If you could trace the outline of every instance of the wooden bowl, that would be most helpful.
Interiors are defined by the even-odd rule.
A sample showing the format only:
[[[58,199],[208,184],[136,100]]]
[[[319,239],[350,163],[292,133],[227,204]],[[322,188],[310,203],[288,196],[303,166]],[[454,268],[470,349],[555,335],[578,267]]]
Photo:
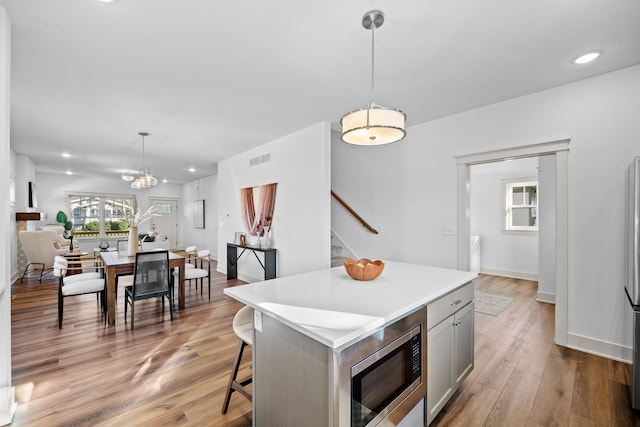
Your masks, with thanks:
[[[347,259],[344,263],[345,269],[349,276],[356,280],[369,281],[378,277],[382,272],[384,268],[384,262],[380,260],[370,261],[372,260],[364,258],[359,260]]]

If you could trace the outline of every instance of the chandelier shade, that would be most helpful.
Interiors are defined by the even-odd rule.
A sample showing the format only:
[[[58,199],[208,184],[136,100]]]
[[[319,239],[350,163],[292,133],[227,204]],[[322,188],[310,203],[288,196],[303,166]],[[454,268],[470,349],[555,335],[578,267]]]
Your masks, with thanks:
[[[145,165],[145,137],[149,135],[147,132],[139,132],[139,135],[142,136],[142,167],[139,172],[135,174],[131,171],[126,171],[121,174],[121,179],[128,182],[131,182],[131,188],[136,189],[146,189],[151,187],[157,185],[157,179],[152,175],[150,171]]]
[[[404,138],[406,134],[404,129],[406,116],[401,110],[381,106],[376,104],[374,100],[374,89],[375,29],[380,27],[384,22],[384,13],[379,10],[373,10],[363,15],[362,24],[364,28],[372,31],[371,92],[371,100],[369,106],[345,114],[341,119],[342,132],[341,139],[346,143],[365,146],[380,145],[396,142]]]
[[[132,171],[128,170],[121,174],[121,179],[125,181],[130,182],[134,180],[135,178]]]

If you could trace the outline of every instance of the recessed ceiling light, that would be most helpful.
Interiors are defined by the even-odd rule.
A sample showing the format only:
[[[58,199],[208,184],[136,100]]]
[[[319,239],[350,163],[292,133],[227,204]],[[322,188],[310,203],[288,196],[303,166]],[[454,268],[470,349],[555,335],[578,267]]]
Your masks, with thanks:
[[[98,0],[101,2],[106,3],[111,3],[115,1],[113,0]]]
[[[162,183],[166,183],[169,181],[167,179],[163,179],[162,182]]]
[[[594,51],[580,56],[571,61],[575,64],[581,65],[584,64],[591,62],[598,58],[601,54],[602,53],[598,51]]]
[[[73,172],[71,171],[66,171],[66,175],[73,175]]]
[[[65,158],[70,158],[71,156],[71,154],[65,152],[60,155]]]
[[[193,167],[191,167],[187,170],[189,170],[189,172],[195,172],[195,168]]]

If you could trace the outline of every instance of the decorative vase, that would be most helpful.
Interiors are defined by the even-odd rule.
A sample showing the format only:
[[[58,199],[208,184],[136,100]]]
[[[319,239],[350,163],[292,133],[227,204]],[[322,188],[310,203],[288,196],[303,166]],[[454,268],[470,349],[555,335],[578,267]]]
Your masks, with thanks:
[[[128,243],[128,256],[135,256],[138,251],[138,228],[134,226],[129,228]]]
[[[266,249],[271,248],[273,245],[272,236],[271,231],[269,231],[265,233],[260,238],[260,242],[261,248]]]
[[[107,240],[105,239],[106,240],[102,240],[99,245],[100,250],[103,251],[107,250],[109,248],[109,244]]]

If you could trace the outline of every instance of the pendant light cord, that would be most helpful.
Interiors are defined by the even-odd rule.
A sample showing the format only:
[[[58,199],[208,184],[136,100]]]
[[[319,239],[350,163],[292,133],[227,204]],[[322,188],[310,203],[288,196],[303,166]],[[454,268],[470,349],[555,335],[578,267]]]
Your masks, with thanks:
[[[142,146],[143,162],[143,170],[146,170],[145,159],[145,136],[146,135],[142,134],[142,142],[143,148]]]
[[[376,26],[374,22],[371,29],[372,33],[372,39],[371,62],[371,95],[370,106],[374,106],[375,105],[374,96],[374,76],[375,54],[375,30]]]

